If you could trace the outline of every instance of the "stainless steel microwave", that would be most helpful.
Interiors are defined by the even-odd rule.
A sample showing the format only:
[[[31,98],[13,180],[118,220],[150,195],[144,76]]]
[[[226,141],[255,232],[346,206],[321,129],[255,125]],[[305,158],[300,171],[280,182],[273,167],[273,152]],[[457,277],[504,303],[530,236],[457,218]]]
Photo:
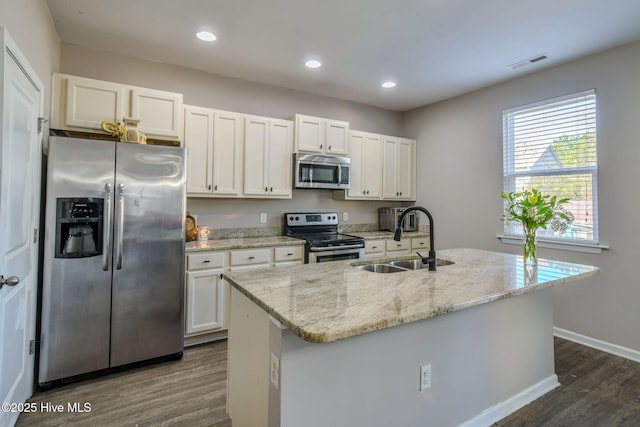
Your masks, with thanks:
[[[296,153],[294,156],[294,166],[295,188],[326,189],[349,189],[349,184],[350,162],[350,158],[332,156]]]

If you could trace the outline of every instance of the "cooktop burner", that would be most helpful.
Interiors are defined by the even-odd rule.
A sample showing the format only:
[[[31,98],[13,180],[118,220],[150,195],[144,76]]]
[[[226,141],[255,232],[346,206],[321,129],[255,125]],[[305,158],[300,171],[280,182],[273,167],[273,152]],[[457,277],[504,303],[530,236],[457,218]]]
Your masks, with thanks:
[[[309,245],[316,247],[323,247],[359,244],[364,245],[364,240],[359,237],[338,233],[338,214],[335,212],[325,212],[323,213],[288,213],[284,214],[284,231],[286,236],[299,238],[307,241]]]
[[[306,240],[310,244],[316,246],[322,245],[345,244],[349,244],[361,242],[362,238],[357,237],[343,234],[335,233],[337,234],[311,234],[300,236],[295,236]]]

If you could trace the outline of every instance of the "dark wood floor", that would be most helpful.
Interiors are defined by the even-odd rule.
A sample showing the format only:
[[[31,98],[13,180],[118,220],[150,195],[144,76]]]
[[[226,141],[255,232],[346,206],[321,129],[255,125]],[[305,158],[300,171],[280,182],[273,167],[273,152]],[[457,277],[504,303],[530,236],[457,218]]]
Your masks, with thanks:
[[[165,362],[59,387],[46,392],[36,393],[28,402],[62,404],[66,408],[68,402],[91,403],[91,413],[47,413],[42,411],[21,414],[17,423],[17,427],[98,426],[116,427],[199,426],[231,427],[231,423],[225,412],[226,398],[226,364],[227,344],[226,340],[186,349],[182,360]]]
[[[548,427],[640,427],[640,363],[635,362],[555,337],[555,368],[561,385],[493,426],[506,427],[543,426]]]
[[[61,413],[57,414],[41,412],[21,415],[16,426],[140,426],[205,426],[230,427],[231,423],[225,414],[226,390],[226,340],[207,345],[187,349],[182,360],[137,369],[70,385],[34,395],[30,402],[60,404],[66,405],[70,402],[91,402],[91,412],[80,414]],[[556,370],[561,386],[494,425],[501,427],[547,426],[552,427],[640,427],[640,364],[567,341],[555,338]]]

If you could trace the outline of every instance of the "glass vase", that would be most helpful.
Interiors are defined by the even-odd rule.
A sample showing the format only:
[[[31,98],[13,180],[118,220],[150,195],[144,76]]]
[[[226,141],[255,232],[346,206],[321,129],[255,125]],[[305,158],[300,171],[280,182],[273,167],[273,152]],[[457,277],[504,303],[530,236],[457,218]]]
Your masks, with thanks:
[[[525,266],[530,267],[536,266],[538,261],[536,248],[537,238],[537,228],[529,229],[525,228],[524,230],[523,253]]]

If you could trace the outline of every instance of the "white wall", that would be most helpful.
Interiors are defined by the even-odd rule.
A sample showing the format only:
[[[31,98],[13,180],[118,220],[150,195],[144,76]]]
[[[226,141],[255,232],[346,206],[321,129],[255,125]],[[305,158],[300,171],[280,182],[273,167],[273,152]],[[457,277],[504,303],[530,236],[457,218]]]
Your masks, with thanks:
[[[0,25],[6,28],[45,86],[44,110],[45,116],[49,118],[51,85],[51,76],[53,71],[58,71],[60,63],[60,43],[48,9],[44,0],[0,0]]]
[[[599,255],[544,249],[540,249],[539,256],[601,266],[602,275],[553,289],[555,326],[640,352],[640,310],[638,304],[640,297],[636,267],[640,259],[640,223],[636,216],[640,208],[637,185],[640,181],[640,145],[638,127],[640,116],[640,41],[630,44],[442,102],[405,113],[403,131],[406,136],[417,139],[418,203],[432,210],[435,220],[436,248],[448,248],[464,246],[514,253],[520,252],[520,247],[501,243],[495,236],[502,233],[502,202],[500,195],[502,188],[502,110],[508,108],[593,88],[597,92],[600,240],[612,247]]]
[[[308,94],[298,91],[225,77],[171,65],[156,63],[68,44],[62,42],[61,53],[62,72],[69,74],[182,93],[186,104],[279,118],[291,118],[295,113],[306,114],[349,121],[352,129],[402,136],[402,114],[361,104]],[[390,206],[389,202],[342,202],[333,200],[330,191],[308,190],[294,192],[293,200],[211,199],[188,199],[188,210],[198,215],[198,222],[208,224],[215,228],[262,227],[259,221],[259,212],[268,213],[268,228],[281,226],[283,212],[300,210],[305,211],[317,209],[349,212],[349,224],[377,223],[377,207]]]

